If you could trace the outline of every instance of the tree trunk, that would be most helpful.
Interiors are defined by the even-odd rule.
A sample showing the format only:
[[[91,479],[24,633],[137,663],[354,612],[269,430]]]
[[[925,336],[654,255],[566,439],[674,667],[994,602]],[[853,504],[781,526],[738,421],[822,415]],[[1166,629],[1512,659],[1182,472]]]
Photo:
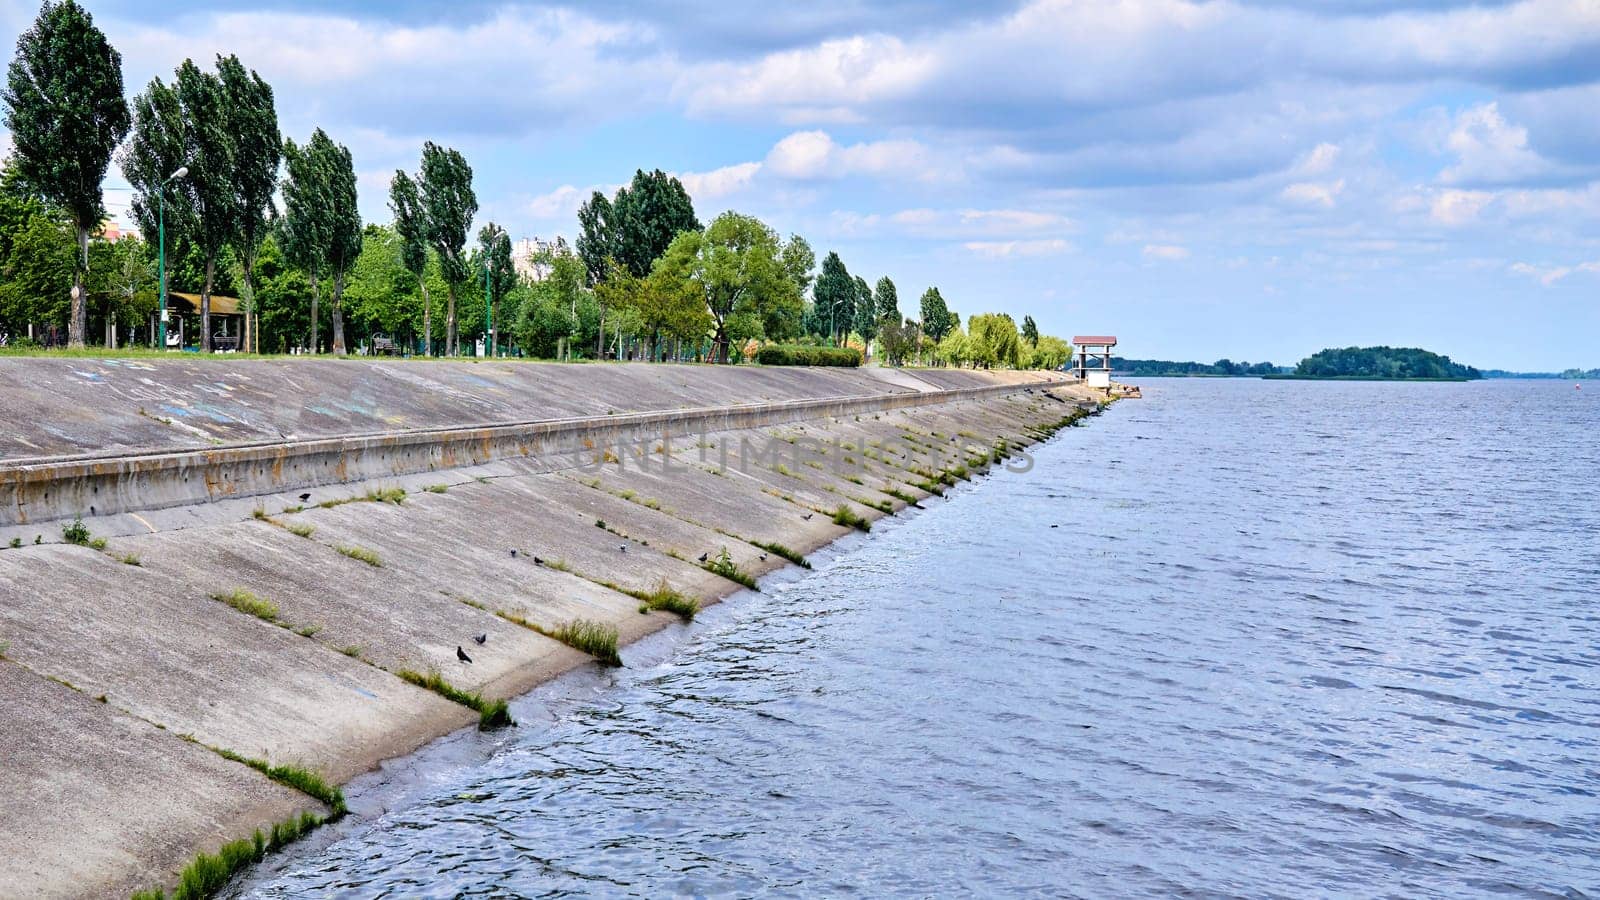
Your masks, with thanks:
[[[74,279],[71,297],[68,343],[69,347],[80,348],[85,347],[86,337],[86,293],[87,253],[89,234],[88,227],[83,224],[77,224],[78,253],[74,261]]]
[[[210,298],[213,290],[215,267],[215,256],[208,256],[202,293],[200,314],[201,318],[201,340],[200,347],[202,353],[209,353],[212,349],[212,344],[210,320]]]
[[[254,303],[254,297],[251,276],[252,261],[247,260],[242,273],[243,285],[244,289],[240,291],[241,299],[246,297],[250,298],[243,310],[243,324],[239,351],[249,353],[253,348],[253,334],[252,323]]]
[[[424,350],[425,356],[432,357],[431,302],[425,280],[419,276],[419,283],[421,288],[424,304]]]
[[[346,355],[346,350],[342,317],[342,291],[344,284],[344,274],[335,274],[332,302],[333,319],[332,323],[333,341],[332,349],[334,354],[341,357]]]
[[[716,323],[711,358],[715,363],[722,364],[727,362],[728,339],[724,321],[718,319]]]
[[[599,335],[597,341],[597,356],[600,361],[604,361],[605,357],[605,309],[602,305],[599,323]]]
[[[311,302],[311,311],[308,352],[314,355],[318,352],[319,300],[319,280],[317,274],[313,271],[310,277],[312,291]]]
[[[447,285],[447,327],[445,355],[452,357],[457,356],[458,344],[458,331],[456,313],[456,286],[453,282]]]

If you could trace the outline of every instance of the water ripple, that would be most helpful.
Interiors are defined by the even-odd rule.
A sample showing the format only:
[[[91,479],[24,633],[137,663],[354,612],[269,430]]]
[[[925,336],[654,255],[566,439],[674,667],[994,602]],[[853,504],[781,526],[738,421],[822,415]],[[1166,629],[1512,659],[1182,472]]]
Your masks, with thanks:
[[[327,842],[260,875],[243,890],[250,896],[1100,896],[1150,893],[1235,896],[1592,896],[1600,885],[1599,617],[1593,605],[1600,578],[1600,416],[1595,399],[1551,383],[1380,385],[1196,380],[1147,384],[1146,397],[1054,442],[1027,476],[998,476],[877,533],[803,578],[706,614],[667,661],[544,688],[514,705],[522,726],[466,763],[424,765],[406,802],[363,808]]]

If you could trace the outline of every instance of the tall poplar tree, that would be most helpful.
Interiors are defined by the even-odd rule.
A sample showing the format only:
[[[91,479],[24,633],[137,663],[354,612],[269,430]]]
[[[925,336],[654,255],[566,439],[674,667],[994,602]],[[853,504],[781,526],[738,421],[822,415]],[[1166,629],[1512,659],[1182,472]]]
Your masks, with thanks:
[[[361,222],[357,205],[356,179],[349,149],[336,143],[319,127],[305,145],[297,146],[291,139],[285,146],[289,176],[282,187],[285,202],[284,231],[288,256],[310,274],[312,283],[312,313],[310,339],[313,353],[317,348],[320,277],[330,278],[332,284],[332,352],[345,355],[342,298],[346,279],[362,248]]]
[[[185,60],[178,68],[173,86],[184,115],[184,163],[189,169],[188,176],[173,183],[169,189],[182,201],[185,236],[199,253],[203,268],[200,345],[202,353],[211,351],[210,299],[215,283],[217,261],[224,248],[236,239],[238,220],[234,182],[235,145],[227,93],[219,76],[201,71],[192,60]]]
[[[86,343],[86,285],[89,235],[105,216],[101,187],[113,151],[129,129],[130,115],[124,98],[120,54],[111,47],[86,10],[72,0],[59,3],[45,2],[32,28],[18,38],[16,55],[10,64],[2,98],[6,108],[4,123],[12,134],[17,168],[23,179],[47,201],[64,209],[71,218],[77,239],[68,327],[69,346],[80,347]]]
[[[416,181],[403,171],[397,170],[391,183],[390,196],[390,208],[394,217],[394,227],[400,239],[400,253],[402,265],[418,280],[423,300],[424,353],[432,356],[431,302],[425,276],[428,258],[428,235],[426,218]]]
[[[898,325],[902,320],[898,306],[897,290],[895,284],[887,275],[879,279],[876,285],[874,305],[877,319],[881,328],[886,327],[890,324]]]
[[[813,289],[816,316],[822,322],[827,324],[830,339],[836,339],[842,328],[846,332],[851,326],[854,312],[855,284],[837,253],[830,251],[824,259]]]
[[[497,324],[496,310],[504,303],[506,297],[517,284],[517,277],[511,255],[511,243],[508,233],[496,223],[490,222],[478,232],[479,252],[479,264],[487,267],[488,295],[488,319],[492,335],[498,340],[501,330]],[[485,350],[489,357],[493,355],[494,346],[490,341],[490,333],[485,333]]]
[[[464,252],[468,228],[477,211],[477,202],[472,185],[472,170],[460,152],[428,142],[423,151],[419,183],[419,194],[426,217],[428,240],[438,255],[448,294],[446,342],[446,355],[455,356],[458,350],[457,291],[467,277]]]
[[[870,354],[871,342],[878,334],[878,320],[876,314],[876,306],[871,285],[863,278],[857,275],[853,280],[855,285],[854,330],[862,336],[866,356]]]
[[[254,309],[255,265],[260,246],[270,228],[271,198],[276,189],[283,148],[272,89],[254,70],[247,71],[235,55],[218,59],[218,72],[228,100],[229,129],[236,143],[233,177],[237,223],[234,249],[238,258],[242,282],[241,297],[247,299],[250,308],[245,309],[243,350],[258,350],[259,338],[255,321],[258,312]]]
[[[318,159],[309,146],[301,147],[291,139],[285,141],[286,176],[281,187],[285,211],[279,222],[279,243],[286,261],[307,273],[310,289],[310,317],[307,350],[314,354],[320,352],[319,336],[319,309],[321,278],[324,273],[322,249],[328,241],[327,224],[319,212],[325,203],[326,179],[318,168]]]

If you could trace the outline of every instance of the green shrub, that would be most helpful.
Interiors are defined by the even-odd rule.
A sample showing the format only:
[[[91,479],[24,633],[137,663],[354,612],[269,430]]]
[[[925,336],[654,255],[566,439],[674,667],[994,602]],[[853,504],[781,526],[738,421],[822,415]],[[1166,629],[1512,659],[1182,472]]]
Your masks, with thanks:
[[[781,543],[756,541],[748,541],[753,545],[786,559],[795,564],[807,569],[813,568],[807,558],[803,555]]]
[[[212,598],[237,610],[269,622],[275,622],[279,612],[277,605],[242,588],[236,588],[232,592],[212,594]]]
[[[525,623],[538,632],[594,657],[605,666],[622,666],[618,646],[619,635],[616,627],[583,619],[575,619],[552,629],[546,629],[530,623]]]
[[[505,700],[487,700],[478,693],[465,691],[450,684],[435,668],[424,674],[409,670],[399,670],[395,674],[402,679],[417,686],[430,690],[448,699],[470,708],[480,713],[479,730],[487,730],[516,724],[511,717]]]
[[[290,533],[303,538],[308,538],[315,532],[315,526],[304,523],[290,523],[285,527]]]
[[[835,348],[786,345],[770,345],[759,350],[756,356],[758,362],[763,365],[782,366],[808,366],[859,367],[862,363],[861,353],[853,348]]]
[[[846,504],[840,504],[833,513],[832,519],[835,524],[846,527],[850,527],[865,532],[869,532],[872,524],[863,517],[855,513]]]
[[[77,518],[70,524],[63,527],[63,539],[69,543],[82,546],[87,546],[91,538],[90,532],[81,519]]]
[[[732,559],[726,547],[723,547],[717,558],[703,564],[704,568],[720,576],[754,590],[759,590],[756,579],[748,573],[743,571]]]
[[[357,546],[335,545],[334,549],[340,553],[374,567],[382,567],[382,561],[377,553],[369,549]]]

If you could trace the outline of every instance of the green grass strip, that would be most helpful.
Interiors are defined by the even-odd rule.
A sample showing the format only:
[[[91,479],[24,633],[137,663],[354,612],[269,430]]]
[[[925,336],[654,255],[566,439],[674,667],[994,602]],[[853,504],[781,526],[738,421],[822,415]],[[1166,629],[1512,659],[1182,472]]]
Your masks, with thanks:
[[[475,692],[468,692],[451,685],[436,669],[424,674],[409,670],[400,670],[394,673],[407,682],[432,691],[452,701],[468,707],[480,713],[479,729],[485,730],[514,725],[506,700],[488,700]]]

